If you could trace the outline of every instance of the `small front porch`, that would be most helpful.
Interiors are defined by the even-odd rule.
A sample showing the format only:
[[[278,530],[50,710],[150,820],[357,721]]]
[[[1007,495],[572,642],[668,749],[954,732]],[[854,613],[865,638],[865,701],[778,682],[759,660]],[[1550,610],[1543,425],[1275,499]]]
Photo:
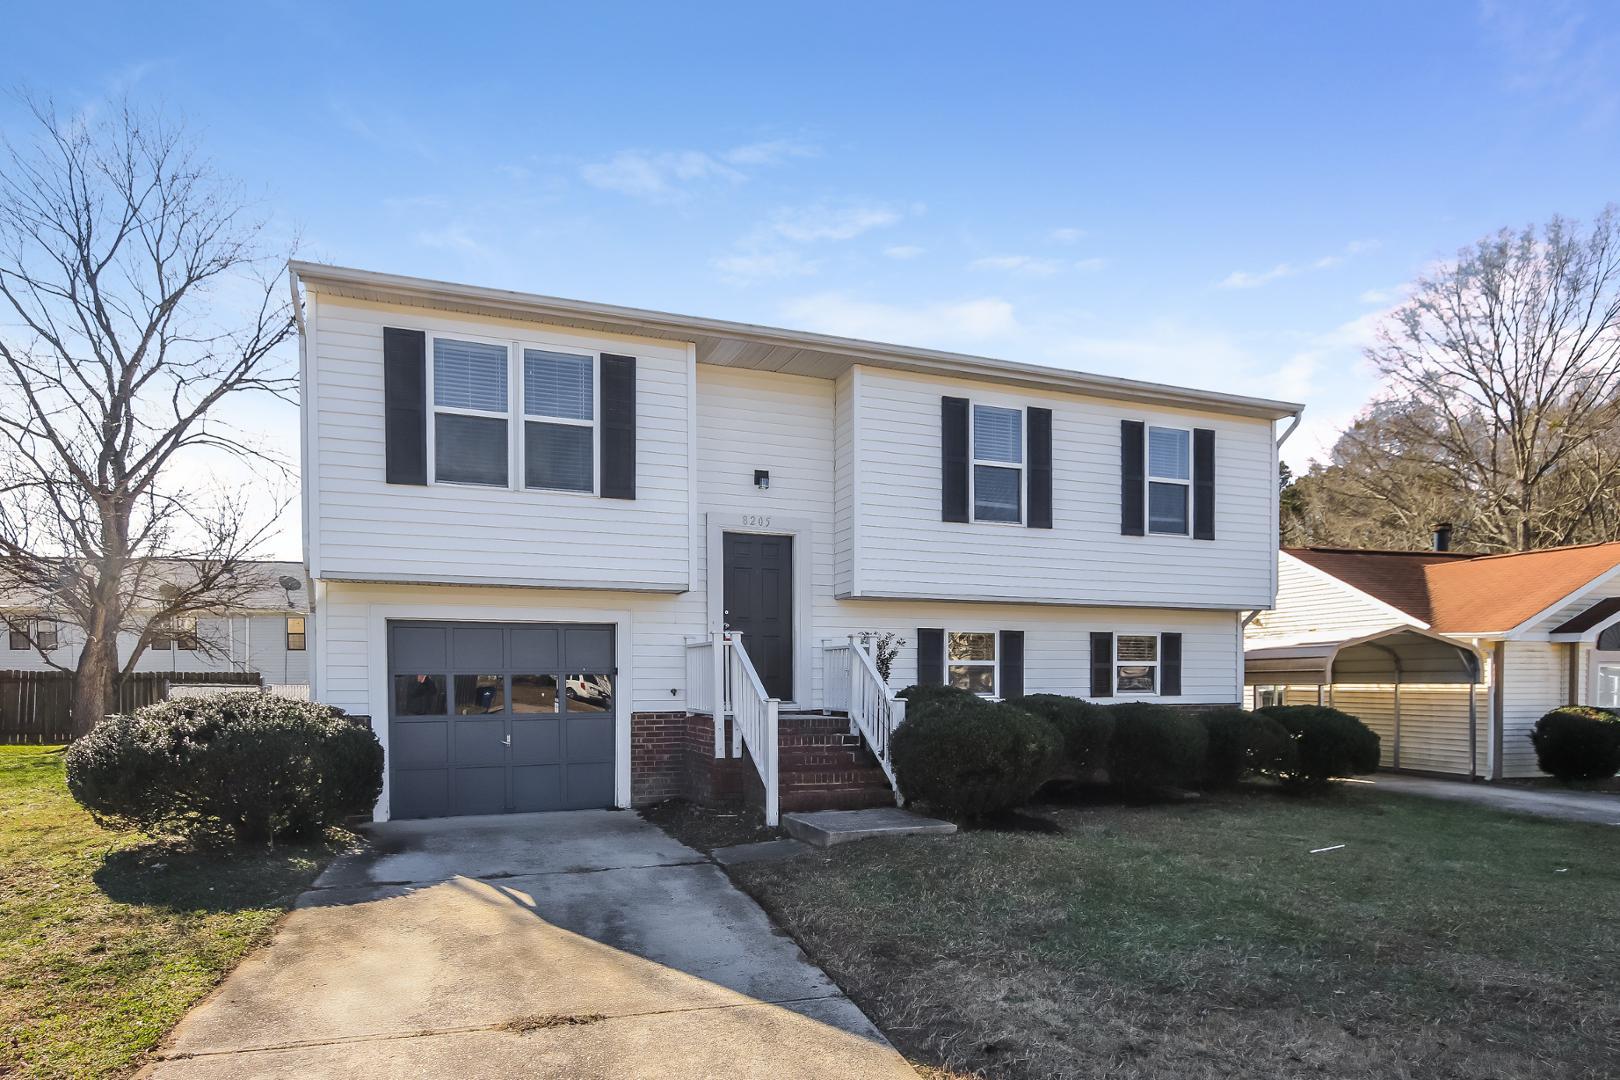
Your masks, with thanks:
[[[686,642],[688,710],[677,712],[635,715],[631,740],[633,801],[639,805],[677,796],[708,805],[739,802],[760,807],[769,826],[777,826],[782,811],[852,809],[898,804],[899,798],[889,757],[889,736],[904,714],[904,701],[891,695],[868,648],[853,639],[821,642],[825,699],[820,708],[786,703],[768,695],[739,632],[724,631]]]

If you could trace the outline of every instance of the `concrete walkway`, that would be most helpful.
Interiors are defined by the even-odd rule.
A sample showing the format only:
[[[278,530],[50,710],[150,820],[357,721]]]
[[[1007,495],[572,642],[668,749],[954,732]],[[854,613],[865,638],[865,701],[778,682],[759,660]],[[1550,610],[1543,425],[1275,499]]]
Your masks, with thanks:
[[[240,1077],[357,1078],[451,1076],[464,1080],[524,1075],[582,1077],[916,1077],[855,1005],[712,863],[629,812],[582,812],[393,823],[373,829],[374,852],[335,863],[298,902],[270,944],[239,966],[215,994],[187,1016],[144,1075],[170,1080]]]
[[[1546,788],[1530,788],[1484,782],[1479,783],[1380,773],[1367,783],[1381,790],[1441,799],[1470,802],[1500,810],[1610,825],[1620,825],[1620,795]]]

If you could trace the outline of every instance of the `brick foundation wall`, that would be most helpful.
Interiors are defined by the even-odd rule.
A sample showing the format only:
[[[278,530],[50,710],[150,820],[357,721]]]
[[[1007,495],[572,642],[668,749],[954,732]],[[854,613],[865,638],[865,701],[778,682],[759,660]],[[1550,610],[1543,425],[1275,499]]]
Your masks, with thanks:
[[[717,759],[714,755],[714,722],[712,716],[679,712],[632,713],[631,760],[633,806],[645,805],[670,798],[684,798],[710,806],[741,803],[745,761],[733,758]]]

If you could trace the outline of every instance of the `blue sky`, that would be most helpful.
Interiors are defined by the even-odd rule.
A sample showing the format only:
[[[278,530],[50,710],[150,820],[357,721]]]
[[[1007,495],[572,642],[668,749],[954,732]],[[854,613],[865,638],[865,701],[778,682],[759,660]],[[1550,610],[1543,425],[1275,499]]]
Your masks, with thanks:
[[[174,6],[159,20],[148,5],[24,5],[7,16],[9,78],[74,109],[115,92],[185,115],[221,168],[244,179],[303,257],[382,270],[932,346],[1306,402],[1308,421],[1287,449],[1296,466],[1321,450],[1375,388],[1359,348],[1416,273],[1487,231],[1562,214],[1586,218],[1620,195],[1620,38],[1613,5],[1476,3],[995,5],[911,4],[382,5],[277,3]],[[286,446],[296,418],[288,407],[263,407],[251,417]],[[287,527],[276,550],[296,555],[296,527]],[[17,106],[5,103],[0,122],[16,131]]]

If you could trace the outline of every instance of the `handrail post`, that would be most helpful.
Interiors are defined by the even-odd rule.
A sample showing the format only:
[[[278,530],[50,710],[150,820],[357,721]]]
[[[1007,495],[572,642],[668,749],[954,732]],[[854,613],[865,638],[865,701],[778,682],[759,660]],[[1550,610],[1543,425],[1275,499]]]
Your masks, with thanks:
[[[779,823],[779,779],[778,766],[779,744],[779,702],[771,697],[766,704],[766,724],[764,753],[767,759],[765,771],[765,814],[767,827],[776,827]]]
[[[849,725],[849,734],[859,736],[861,731],[856,714],[858,698],[859,677],[857,660],[855,654],[861,648],[856,635],[849,635],[847,639],[849,644],[848,669],[845,701]]]
[[[727,707],[726,678],[726,635],[724,631],[713,632],[711,651],[712,679],[711,708],[714,731],[714,755],[716,759],[726,758],[725,729]]]
[[[745,648],[741,643],[741,632],[727,631],[728,648],[733,651],[728,655],[726,668],[728,692],[727,697],[728,707],[727,711],[731,719],[732,734],[731,743],[731,757],[742,758],[744,742],[741,718],[738,714],[737,699],[743,695],[745,688],[739,684],[744,680],[737,677],[740,666],[735,655],[735,649]]]

